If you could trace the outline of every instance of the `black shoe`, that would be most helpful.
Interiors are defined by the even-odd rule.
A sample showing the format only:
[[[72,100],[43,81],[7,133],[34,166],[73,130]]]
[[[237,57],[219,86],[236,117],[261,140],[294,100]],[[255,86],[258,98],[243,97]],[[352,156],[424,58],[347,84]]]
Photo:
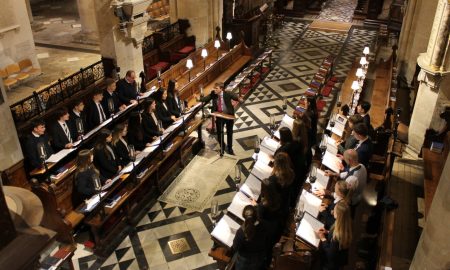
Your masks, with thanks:
[[[227,153],[231,155],[235,155],[235,154],[232,148],[228,148],[227,151]]]

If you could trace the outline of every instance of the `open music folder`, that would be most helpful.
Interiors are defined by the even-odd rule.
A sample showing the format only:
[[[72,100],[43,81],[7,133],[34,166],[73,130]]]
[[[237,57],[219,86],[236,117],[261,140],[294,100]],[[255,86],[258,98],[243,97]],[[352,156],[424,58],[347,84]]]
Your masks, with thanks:
[[[283,127],[288,127],[291,131],[293,127],[294,120],[293,118],[286,114],[283,117],[278,130],[276,132],[275,130],[274,137],[275,137],[279,139],[280,138],[280,134],[279,130]]]
[[[240,191],[243,193],[248,197],[257,201],[261,193],[261,181],[257,179],[254,175],[250,174],[247,178],[244,184],[241,186]]]
[[[228,212],[231,213],[237,217],[242,220],[244,220],[243,216],[242,215],[243,210],[247,205],[251,205],[252,202],[250,198],[248,198],[245,194],[241,192],[237,192],[232,201],[230,205],[227,209]]]
[[[251,174],[252,174],[257,177],[261,181],[267,178],[271,175],[273,168],[269,166],[270,165],[263,160],[258,159],[258,160],[253,167]]]
[[[338,147],[336,141],[336,140],[329,136],[325,135],[326,144],[327,148],[327,151],[335,155],[338,154]]]
[[[319,229],[324,227],[324,224],[315,218],[310,214],[306,211],[298,227],[295,235],[308,244],[316,248],[318,248],[320,243],[320,239],[316,233]]]
[[[322,201],[320,198],[305,190],[303,190],[300,199],[300,201],[304,203],[304,207],[303,210],[309,213],[313,216],[316,217],[318,216],[320,207],[322,203]]]
[[[278,142],[267,136],[265,137],[264,137],[261,143],[261,150],[271,155],[273,155],[280,145]],[[262,149],[265,148],[264,150]]]
[[[240,225],[228,216],[224,215],[217,224],[213,231],[211,232],[211,236],[213,237],[228,247],[231,248],[237,231],[239,229]]]
[[[325,189],[327,188],[329,181],[329,176],[326,176],[324,171],[323,170],[317,169],[316,172],[316,181],[310,186],[312,186],[312,190],[316,190]]]
[[[335,118],[335,123],[334,127],[331,127],[330,125],[330,121],[329,121],[326,129],[331,131],[333,133],[340,137],[342,137],[343,134],[345,130],[346,122],[347,124],[347,119],[345,116],[338,114],[337,114]]]
[[[333,154],[327,150],[322,160],[322,164],[327,167],[331,170],[337,173],[339,173],[342,165],[342,161],[334,154]]]

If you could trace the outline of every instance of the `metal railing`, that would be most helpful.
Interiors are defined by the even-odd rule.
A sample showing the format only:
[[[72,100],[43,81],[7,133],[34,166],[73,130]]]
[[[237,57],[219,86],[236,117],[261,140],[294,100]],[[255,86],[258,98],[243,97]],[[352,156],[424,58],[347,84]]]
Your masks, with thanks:
[[[70,98],[75,94],[83,90],[104,78],[104,68],[101,60],[85,68],[81,68],[78,72],[72,74],[64,79],[60,79],[56,82],[38,92],[34,91],[32,95],[10,106],[10,107],[15,123],[21,123],[29,120],[38,115],[42,114],[49,108],[53,107]]]
[[[146,37],[144,39],[142,46],[142,51],[144,55],[154,49],[155,49],[161,44],[168,41],[178,34],[180,34],[180,26],[178,21],[166,27],[161,29]],[[156,34],[161,36],[161,38],[157,40],[157,38],[155,37],[155,33]]]

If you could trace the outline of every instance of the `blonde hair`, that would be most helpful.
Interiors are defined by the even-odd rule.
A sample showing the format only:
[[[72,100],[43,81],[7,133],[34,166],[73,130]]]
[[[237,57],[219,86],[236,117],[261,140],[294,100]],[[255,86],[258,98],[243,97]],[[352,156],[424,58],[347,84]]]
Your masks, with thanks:
[[[350,208],[348,204],[344,201],[339,201],[336,205],[334,209],[336,216],[336,221],[331,229],[333,232],[333,239],[339,243],[339,249],[341,250],[349,248],[352,240],[352,222],[350,212]]]
[[[274,158],[274,164],[273,168],[272,175],[276,176],[277,182],[283,187],[288,186],[293,183],[295,175],[292,166],[293,168],[292,163],[289,156],[285,153],[283,152],[279,152],[281,153],[276,154]]]
[[[335,187],[339,192],[340,193],[343,195],[343,199],[348,203],[350,202],[351,194],[350,195],[351,190],[349,188],[348,183],[343,180],[341,180],[336,182]]]
[[[296,118],[293,123],[292,132],[293,140],[298,142],[301,143],[302,147],[303,154],[307,153],[308,141],[307,124],[301,119]]]

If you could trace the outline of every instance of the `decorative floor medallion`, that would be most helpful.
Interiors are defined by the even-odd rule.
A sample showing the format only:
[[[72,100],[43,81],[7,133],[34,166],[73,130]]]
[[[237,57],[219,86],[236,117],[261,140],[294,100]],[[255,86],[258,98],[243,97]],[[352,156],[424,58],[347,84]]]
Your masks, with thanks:
[[[191,249],[185,237],[177,240],[169,241],[168,243],[170,250],[172,253],[174,255],[188,251]]]

